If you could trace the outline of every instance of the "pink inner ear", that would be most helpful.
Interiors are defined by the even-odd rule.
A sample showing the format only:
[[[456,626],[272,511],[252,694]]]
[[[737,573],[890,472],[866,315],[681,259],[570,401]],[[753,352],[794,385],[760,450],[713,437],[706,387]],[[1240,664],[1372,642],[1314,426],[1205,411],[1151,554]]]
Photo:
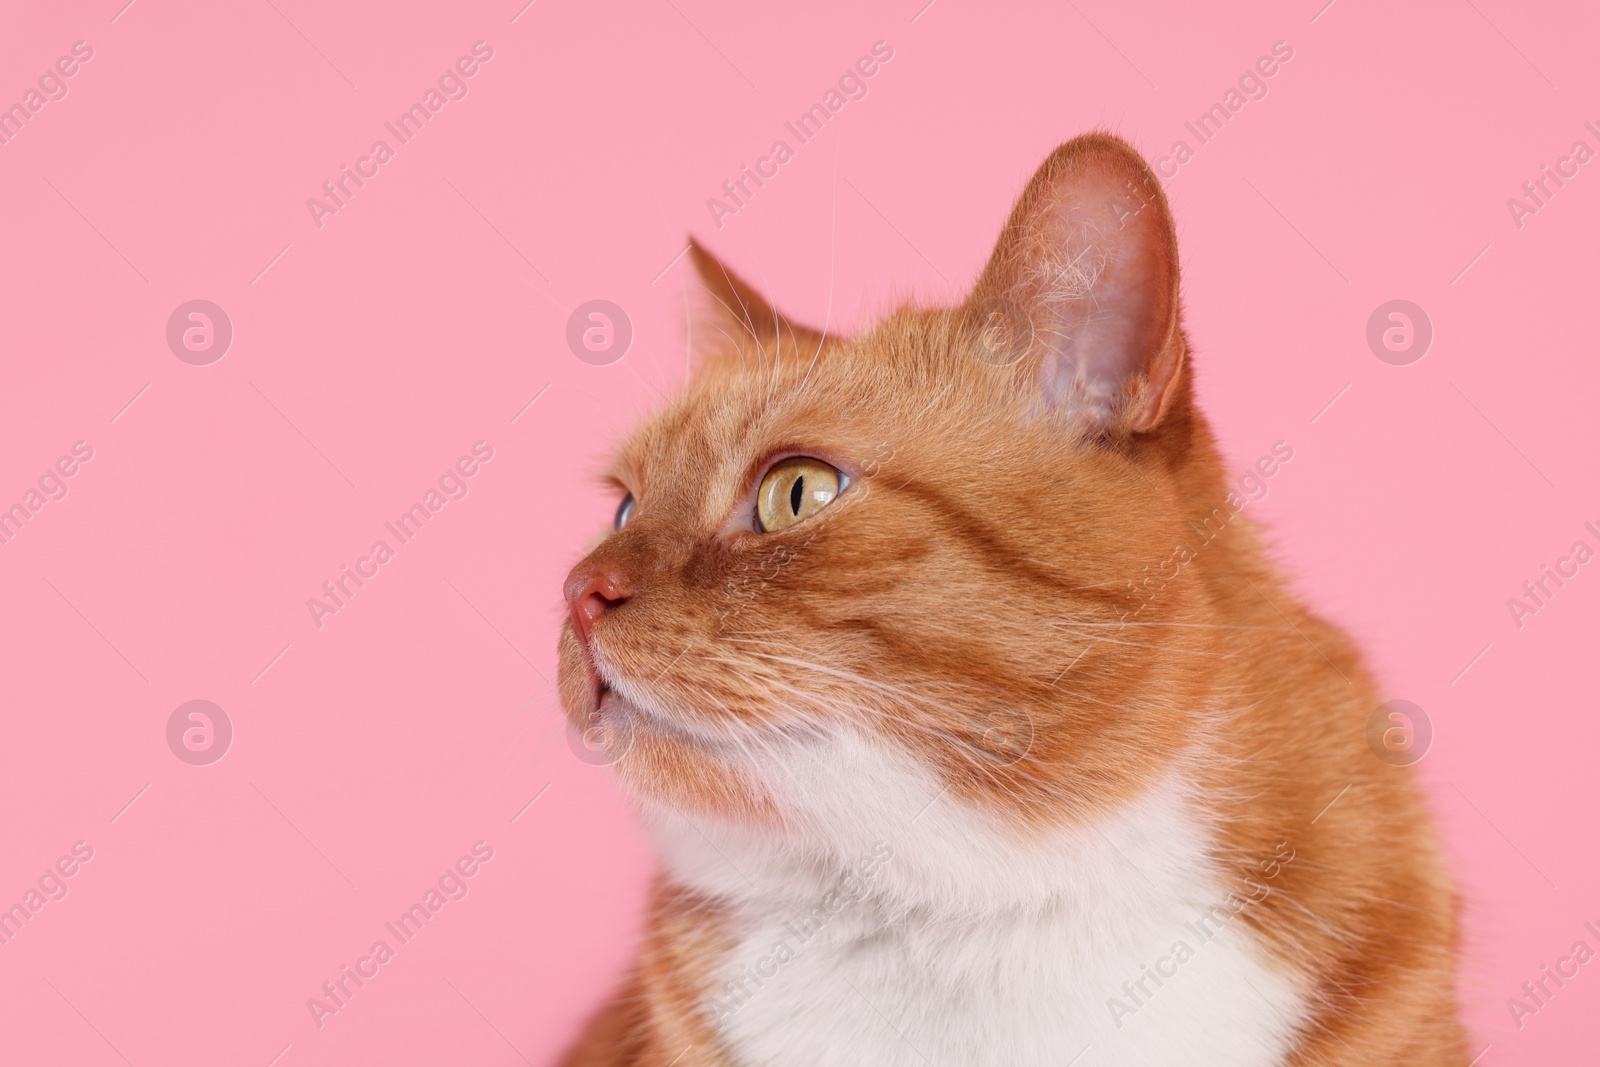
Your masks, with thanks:
[[[1152,428],[1160,419],[1181,365],[1181,343],[1177,329],[1177,271],[1175,233],[1155,178],[1133,150],[1114,138],[1095,134],[1066,144],[1045,162],[1020,201],[978,288],[999,293],[1025,310],[1041,343],[1034,372],[1045,403],[1102,426],[1138,431]]]
[[[1049,236],[1045,262],[1041,264],[1035,307],[1049,327],[1043,333],[1050,347],[1040,370],[1047,400],[1100,423],[1110,423],[1119,413],[1136,378],[1145,373],[1164,340],[1171,312],[1171,288],[1162,209],[1124,182],[1121,187],[1092,180],[1069,190],[1070,199],[1058,201],[1043,223]],[[1083,176],[1104,179],[1104,173]]]

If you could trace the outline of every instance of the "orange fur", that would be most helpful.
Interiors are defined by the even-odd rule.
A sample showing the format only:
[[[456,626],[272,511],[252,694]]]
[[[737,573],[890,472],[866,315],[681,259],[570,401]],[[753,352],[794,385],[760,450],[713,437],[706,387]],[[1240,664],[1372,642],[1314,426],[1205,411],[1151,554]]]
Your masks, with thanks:
[[[1283,841],[1297,856],[1243,921],[1273,956],[1307,976],[1311,1009],[1286,1065],[1466,1064],[1453,990],[1456,931],[1452,888],[1411,773],[1373,758],[1363,734],[1378,695],[1349,640],[1298,603],[1266,561],[1252,523],[1230,509],[1223,462],[1192,394],[1193,369],[1178,319],[1176,238],[1159,185],[1129,147],[1097,134],[1058,149],[1025,192],[971,298],[961,309],[900,309],[855,339],[826,338],[789,322],[697,246],[693,252],[723,331],[683,396],[638,429],[622,448],[611,478],[639,501],[633,519],[576,567],[568,590],[605,589],[586,647],[570,624],[560,640],[562,696],[576,724],[597,715],[597,671],[649,695],[650,707],[609,724],[627,751],[614,770],[640,803],[743,826],[805,848],[818,834],[753,767],[768,740],[837,727],[855,729],[933,769],[955,803],[991,812],[1034,841],[1135,798],[1180,761],[1194,776],[1218,864],[1240,883]],[[572,1067],[734,1065],[703,1005],[732,938],[719,903],[662,878],[638,966],[566,1062]],[[853,479],[834,503],[793,529],[767,535],[740,527],[762,473],[775,457],[816,455]],[[1054,364],[1039,353],[1075,331],[1141,355],[1106,395],[1079,347]],[[1134,583],[1195,541],[1203,545],[1151,594]],[[1105,291],[1134,301],[1127,322],[1104,324]],[[1111,215],[1097,214],[1100,196],[1121,197]]]

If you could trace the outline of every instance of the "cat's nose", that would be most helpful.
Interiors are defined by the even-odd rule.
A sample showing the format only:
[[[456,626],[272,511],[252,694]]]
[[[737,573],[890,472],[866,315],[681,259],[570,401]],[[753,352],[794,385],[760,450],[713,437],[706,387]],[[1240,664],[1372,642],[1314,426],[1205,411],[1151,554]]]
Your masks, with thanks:
[[[585,562],[574,568],[566,581],[564,590],[574,630],[580,641],[587,646],[594,622],[606,613],[620,606],[632,597],[634,591],[631,582],[618,566],[603,561]]]

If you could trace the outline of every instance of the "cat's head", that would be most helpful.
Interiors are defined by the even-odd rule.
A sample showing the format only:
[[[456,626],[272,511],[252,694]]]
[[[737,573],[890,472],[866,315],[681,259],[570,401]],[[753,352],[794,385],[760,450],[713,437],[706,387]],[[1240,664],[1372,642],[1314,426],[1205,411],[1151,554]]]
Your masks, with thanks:
[[[1151,782],[1202,728],[1190,698],[1207,666],[1208,605],[1173,552],[1191,521],[1222,499],[1220,466],[1191,402],[1191,373],[1179,321],[1177,245],[1169,209],[1155,176],[1131,148],[1110,135],[1086,135],[1050,155],[1019,200],[967,302],[957,309],[900,309],[855,338],[826,337],[792,322],[698,247],[693,252],[705,288],[723,310],[718,334],[684,395],[632,433],[609,472],[620,503],[615,531],[572,570],[565,589],[571,615],[560,637],[561,693],[572,723],[607,740],[618,775],[647,807],[748,827],[795,841],[882,837],[937,796],[1029,826],[1072,818]]]

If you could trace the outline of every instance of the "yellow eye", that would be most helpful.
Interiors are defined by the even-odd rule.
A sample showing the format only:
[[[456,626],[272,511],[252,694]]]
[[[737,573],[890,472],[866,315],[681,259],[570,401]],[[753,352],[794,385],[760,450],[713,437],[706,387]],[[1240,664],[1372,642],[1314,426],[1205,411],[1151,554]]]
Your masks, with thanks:
[[[776,464],[765,476],[757,494],[757,515],[760,528],[765,532],[777,532],[791,527],[808,518],[829,504],[843,488],[844,476],[831,465],[809,457],[793,457]]]

